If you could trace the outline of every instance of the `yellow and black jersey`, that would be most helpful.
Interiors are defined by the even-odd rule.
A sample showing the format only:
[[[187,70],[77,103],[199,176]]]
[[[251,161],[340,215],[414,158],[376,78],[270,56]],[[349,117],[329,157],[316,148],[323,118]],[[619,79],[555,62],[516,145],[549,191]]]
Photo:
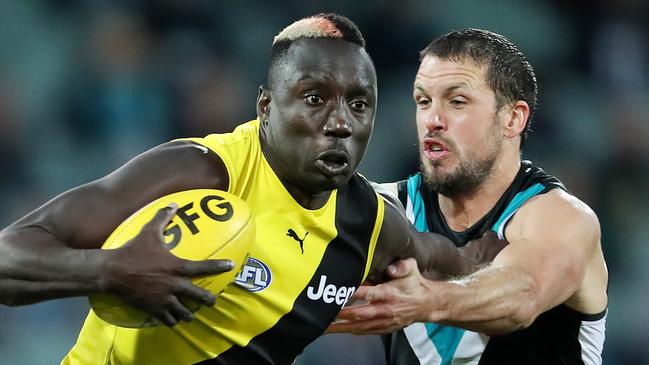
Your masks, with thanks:
[[[130,329],[113,326],[103,321],[90,311],[76,343],[62,363],[79,365],[94,364],[290,364],[306,345],[322,334],[351,295],[367,276],[376,242],[383,219],[383,202],[363,178],[355,174],[344,188],[335,190],[322,208],[314,210],[305,209],[296,202],[283,186],[263,156],[259,140],[259,122],[255,120],[239,126],[233,133],[211,135],[190,140],[216,152],[225,163],[230,177],[229,192],[243,198],[253,210],[257,231],[257,239],[248,261],[235,280],[217,299],[215,306],[198,310],[194,321],[177,325],[171,328],[163,326],[143,329]]]

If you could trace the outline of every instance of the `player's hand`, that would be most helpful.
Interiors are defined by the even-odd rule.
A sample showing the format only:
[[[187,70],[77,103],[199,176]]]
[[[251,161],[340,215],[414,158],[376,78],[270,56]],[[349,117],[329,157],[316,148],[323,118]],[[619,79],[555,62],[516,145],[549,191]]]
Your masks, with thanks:
[[[425,321],[426,312],[429,305],[426,294],[432,282],[423,278],[419,270],[415,259],[410,258],[392,263],[386,270],[386,274],[391,280],[375,286],[362,286],[352,295],[350,302],[357,301],[363,303],[344,307],[339,313],[335,321],[327,328],[327,333],[349,333],[362,335],[391,333],[404,327],[414,322]]]
[[[177,206],[173,204],[159,210],[156,214],[141,230],[139,234],[120,248],[106,251],[109,255],[101,272],[101,280],[104,291],[121,296],[125,301],[149,313],[166,325],[172,326],[181,321],[191,321],[195,315],[181,300],[188,299],[200,305],[211,306],[215,304],[215,294],[192,284],[191,277],[218,274],[233,269],[233,263],[229,260],[214,260],[192,261],[179,258],[170,253],[164,246],[163,231],[177,211]]]
[[[495,232],[489,230],[480,238],[469,242],[464,246],[459,249],[460,253],[465,257],[477,264],[483,264],[491,262],[497,256],[499,252],[509,244],[506,240],[499,239]]]

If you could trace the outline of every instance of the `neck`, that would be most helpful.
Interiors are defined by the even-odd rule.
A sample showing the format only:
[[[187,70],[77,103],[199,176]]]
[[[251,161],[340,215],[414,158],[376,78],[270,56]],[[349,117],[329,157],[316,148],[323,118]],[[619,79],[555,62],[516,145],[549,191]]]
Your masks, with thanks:
[[[502,158],[497,161],[490,175],[475,189],[470,193],[459,196],[448,197],[443,195],[438,195],[440,209],[449,227],[455,231],[461,232],[469,228],[483,217],[493,208],[504,193],[511,184],[519,171],[520,165],[520,159],[517,154],[515,158],[505,156],[503,154]]]
[[[296,202],[306,209],[313,210],[318,209],[324,206],[328,200],[332,192],[331,190],[326,191],[312,192],[306,189],[300,188],[300,186],[291,182],[289,171],[290,167],[286,164],[281,163],[268,142],[264,128],[260,128],[260,140],[262,153],[267,162],[286,190]]]

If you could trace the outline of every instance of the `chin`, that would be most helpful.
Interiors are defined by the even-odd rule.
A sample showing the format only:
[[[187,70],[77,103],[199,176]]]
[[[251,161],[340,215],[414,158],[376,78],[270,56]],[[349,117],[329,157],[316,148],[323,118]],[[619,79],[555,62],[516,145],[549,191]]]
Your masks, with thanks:
[[[431,177],[434,176],[439,176],[452,175],[454,172],[454,168],[446,165],[441,162],[437,162],[433,163],[425,159],[422,164],[422,170],[425,176]]]
[[[351,177],[350,175],[337,175],[333,176],[324,176],[316,182],[314,182],[311,186],[315,187],[319,191],[329,191],[342,188],[348,183]]]

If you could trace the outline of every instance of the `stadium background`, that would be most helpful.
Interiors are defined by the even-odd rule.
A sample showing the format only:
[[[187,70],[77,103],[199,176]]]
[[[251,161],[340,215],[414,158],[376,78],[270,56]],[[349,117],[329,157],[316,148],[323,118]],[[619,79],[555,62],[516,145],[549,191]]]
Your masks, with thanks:
[[[434,37],[454,28],[479,27],[502,33],[520,46],[534,65],[540,85],[540,106],[525,155],[562,179],[570,190],[594,208],[602,221],[604,251],[610,270],[610,306],[604,364],[649,364],[649,311],[645,310],[649,291],[649,92],[649,4],[643,0],[556,1],[364,1],[267,1],[151,0],[117,1],[81,0],[0,1],[0,222],[3,227],[61,191],[104,175],[137,153],[171,138],[231,130],[236,124],[254,117],[257,87],[265,81],[269,48],[274,34],[297,18],[323,11],[336,11],[353,19],[363,31],[379,77],[379,103],[375,132],[360,172],[379,182],[405,177],[418,167],[411,86],[418,63],[418,52]],[[78,297],[16,308],[0,307],[0,364],[56,364],[74,341],[89,305]],[[308,355],[325,361],[348,357],[355,365],[373,364],[371,359],[355,355],[346,341],[338,341],[335,354],[309,350]]]

